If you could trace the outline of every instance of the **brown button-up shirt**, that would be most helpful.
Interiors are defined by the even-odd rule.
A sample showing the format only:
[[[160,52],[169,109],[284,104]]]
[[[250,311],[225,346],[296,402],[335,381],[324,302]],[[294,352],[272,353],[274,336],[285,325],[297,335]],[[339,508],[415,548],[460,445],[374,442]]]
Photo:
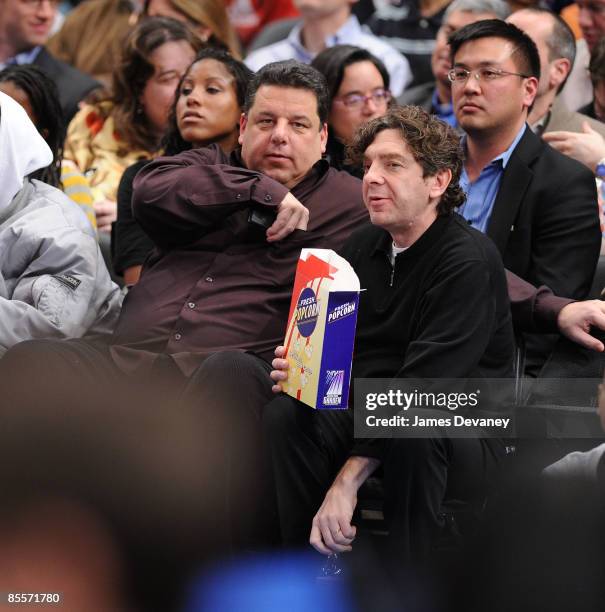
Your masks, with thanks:
[[[264,230],[248,222],[250,210],[274,211],[288,192],[287,188],[263,174],[244,168],[238,154],[227,157],[217,145],[153,161],[141,170],[134,182],[133,210],[136,218],[158,247],[146,265],[139,283],[128,293],[112,342],[112,354],[118,365],[129,372],[151,365],[158,353],[170,354],[184,374],[190,375],[206,356],[221,350],[245,350],[270,360],[275,346],[283,341],[295,270],[301,248],[310,247],[339,249],[352,231],[367,221],[359,180],[329,167],[325,160],[318,161],[302,181],[290,191],[310,210],[308,232],[296,231],[280,242],[267,243]]]

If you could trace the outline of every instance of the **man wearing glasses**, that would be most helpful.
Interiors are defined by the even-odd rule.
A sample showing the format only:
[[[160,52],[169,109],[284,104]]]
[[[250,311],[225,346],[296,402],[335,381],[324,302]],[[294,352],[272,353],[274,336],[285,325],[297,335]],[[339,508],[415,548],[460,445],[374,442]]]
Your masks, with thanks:
[[[579,299],[585,298],[590,288],[599,252],[600,236],[594,179],[589,171],[576,161],[566,157],[547,146],[526,125],[527,116],[537,92],[540,69],[538,52],[532,40],[514,25],[497,20],[485,20],[463,27],[450,38],[452,68],[448,75],[452,85],[452,98],[457,121],[466,134],[464,142],[466,158],[460,182],[468,198],[460,212],[470,224],[490,236],[499,248],[506,268],[533,284],[550,286],[555,293]],[[551,348],[551,343],[530,338],[527,343],[529,373],[536,373]]]
[[[78,109],[78,103],[100,84],[94,79],[52,56],[45,48],[58,8],[59,0],[0,0],[0,69],[12,64],[34,64],[47,73],[57,86],[65,121],[69,121]]]

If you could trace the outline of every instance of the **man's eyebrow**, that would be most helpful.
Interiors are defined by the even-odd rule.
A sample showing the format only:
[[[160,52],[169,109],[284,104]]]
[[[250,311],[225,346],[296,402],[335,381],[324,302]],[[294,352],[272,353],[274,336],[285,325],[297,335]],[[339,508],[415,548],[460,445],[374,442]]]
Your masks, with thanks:
[[[404,162],[408,159],[404,155],[397,153],[382,153],[373,157],[382,160],[396,160]],[[371,161],[369,157],[364,154],[363,162]]]

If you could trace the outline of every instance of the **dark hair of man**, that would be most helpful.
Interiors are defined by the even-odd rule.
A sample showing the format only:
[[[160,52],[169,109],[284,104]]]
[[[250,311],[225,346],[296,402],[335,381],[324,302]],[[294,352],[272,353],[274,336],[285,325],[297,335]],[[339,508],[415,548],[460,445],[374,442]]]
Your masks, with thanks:
[[[438,215],[448,215],[465,202],[465,196],[459,182],[464,156],[459,136],[453,128],[418,106],[399,106],[391,109],[384,116],[376,118],[363,125],[358,129],[348,150],[348,155],[352,162],[359,165],[363,164],[364,153],[380,132],[391,129],[398,130],[414,158],[422,168],[424,177],[433,176],[442,170],[451,169],[452,178],[445,192],[441,197],[437,207]]]
[[[177,88],[174,101],[171,108],[167,130],[162,142],[162,147],[166,155],[174,155],[192,148],[191,144],[183,139],[178,128],[176,114],[176,108],[183,82],[188,76],[194,65],[203,60],[212,59],[221,63],[234,79],[234,86],[238,105],[243,109],[248,85],[254,73],[242,62],[236,59],[226,51],[219,48],[209,47],[199,51],[194,60],[181,79]]]
[[[184,41],[189,43],[196,53],[204,44],[185,24],[170,18],[162,17],[148,17],[140,21],[125,41],[120,59],[113,73],[113,101],[115,105],[112,113],[114,118],[116,129],[127,146],[147,150],[157,149],[159,145],[156,133],[141,108],[139,100],[145,86],[154,73],[154,68],[150,58],[152,53],[165,43]]]
[[[605,80],[605,37],[602,37],[597,43],[592,51],[589,66],[589,71],[591,80],[594,85],[603,80]]]
[[[330,99],[330,104],[336,95],[343,81],[345,70],[348,66],[362,62],[371,62],[376,68],[382,77],[384,89],[388,89],[390,82],[390,76],[383,62],[365,49],[351,45],[336,45],[326,49],[318,54],[311,63],[310,65],[323,74],[327,81]]]
[[[27,95],[35,117],[35,126],[50,148],[53,156],[53,161],[48,167],[40,169],[30,175],[30,178],[37,179],[55,187],[62,188],[61,179],[61,167],[63,156],[63,145],[65,138],[65,124],[57,87],[53,80],[42,70],[36,66],[30,65],[11,65],[0,71],[0,82],[10,82]]]
[[[461,46],[468,42],[485,38],[500,38],[512,43],[514,50],[513,55],[518,71],[523,74],[540,79],[540,61],[537,47],[531,38],[516,26],[498,19],[489,20],[483,20],[467,25],[453,33],[449,38],[452,66],[457,53]]]
[[[317,111],[320,122],[320,129],[327,120],[329,109],[329,98],[328,87],[325,77],[316,69],[311,66],[292,60],[268,63],[256,73],[250,83],[246,96],[244,111],[248,114],[254,103],[257,91],[263,85],[267,86],[288,87],[311,91],[317,99]]]

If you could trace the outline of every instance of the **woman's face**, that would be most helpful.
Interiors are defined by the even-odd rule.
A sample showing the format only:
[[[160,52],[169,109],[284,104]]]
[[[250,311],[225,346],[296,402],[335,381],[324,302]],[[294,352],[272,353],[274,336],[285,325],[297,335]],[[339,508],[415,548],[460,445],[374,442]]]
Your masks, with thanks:
[[[386,113],[389,97],[381,95],[384,91],[384,82],[380,73],[371,61],[362,61],[346,66],[341,84],[332,102],[328,123],[336,137],[345,143],[350,142],[356,129],[363,124]],[[364,101],[355,101],[355,97],[359,98],[366,96]]]
[[[181,86],[176,108],[177,125],[183,139],[197,147],[215,143],[221,145],[224,150],[231,150],[236,146],[241,109],[238,103],[235,88],[235,80],[223,63],[213,59],[204,59],[195,63],[190,69]]]
[[[175,91],[182,76],[195,57],[195,52],[187,41],[172,41],[163,44],[154,51],[149,58],[154,67],[154,72],[147,82],[139,98],[139,102],[149,122],[159,135],[163,134],[167,126],[168,115],[174,99]]]

